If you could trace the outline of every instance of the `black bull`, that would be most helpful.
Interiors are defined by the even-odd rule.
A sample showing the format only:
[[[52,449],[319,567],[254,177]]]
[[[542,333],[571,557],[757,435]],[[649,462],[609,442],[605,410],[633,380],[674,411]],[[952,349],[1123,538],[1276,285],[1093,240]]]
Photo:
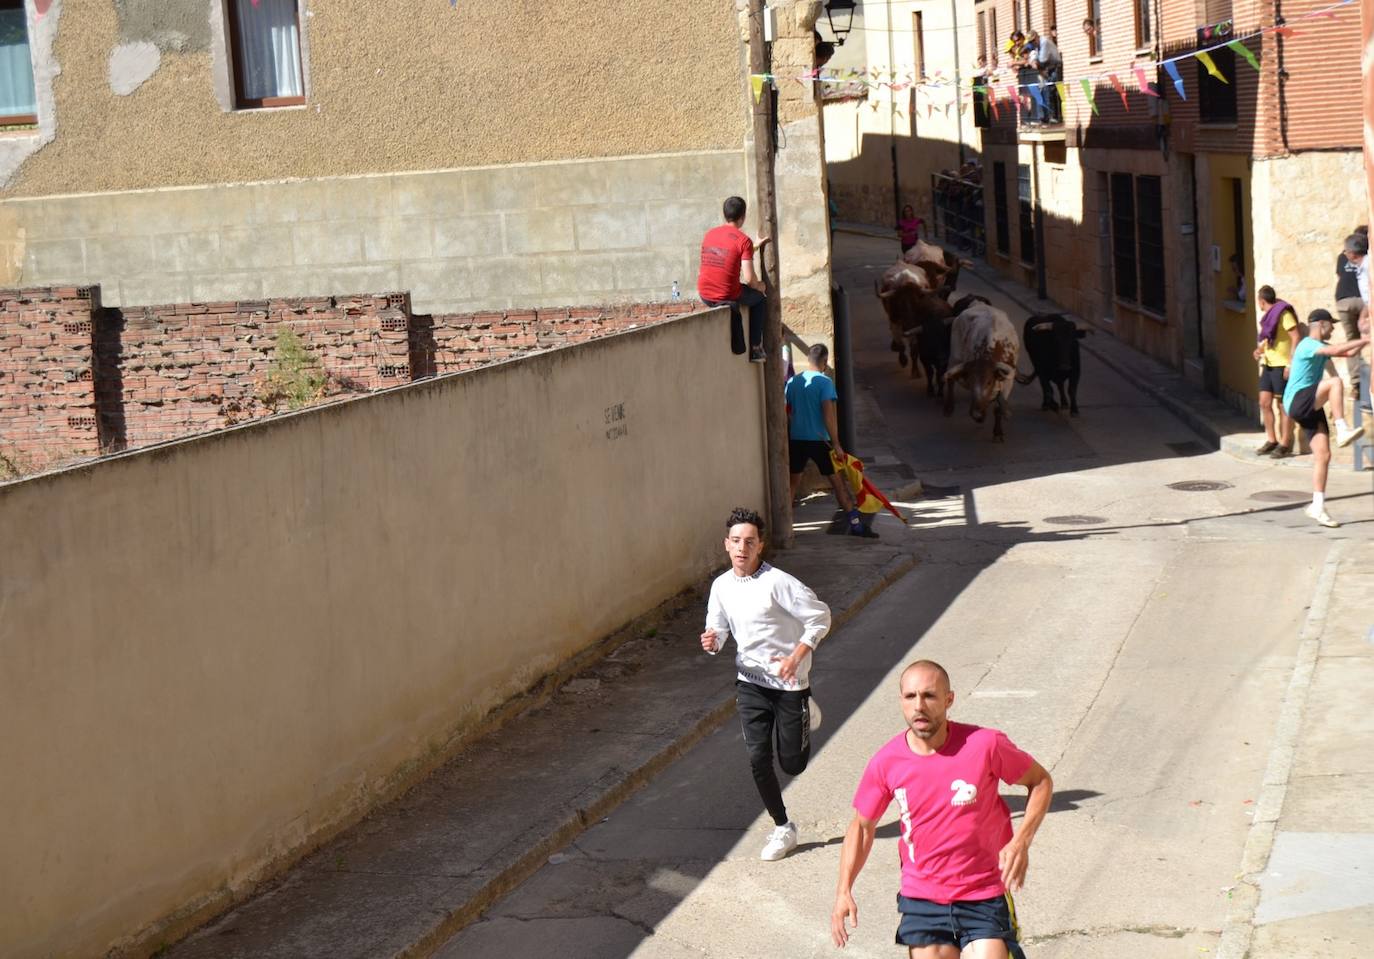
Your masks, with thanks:
[[[1039,314],[1027,318],[1023,330],[1023,346],[1033,365],[1033,372],[1028,375],[1018,373],[1017,381],[1025,386],[1039,378],[1043,397],[1042,410],[1058,411],[1062,406],[1067,406],[1073,416],[1078,415],[1077,390],[1081,372],[1081,357],[1079,341],[1088,331],[1078,329],[1076,325],[1061,314]],[[1055,400],[1052,385],[1058,387],[1059,401]]]

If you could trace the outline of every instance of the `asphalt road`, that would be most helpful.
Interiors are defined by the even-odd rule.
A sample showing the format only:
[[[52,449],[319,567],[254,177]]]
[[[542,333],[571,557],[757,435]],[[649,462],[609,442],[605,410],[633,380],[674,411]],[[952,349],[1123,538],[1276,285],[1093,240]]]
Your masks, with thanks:
[[[799,850],[779,864],[757,860],[770,823],[759,807],[736,726],[715,733],[438,951],[446,959],[495,959],[548,954],[577,959],[838,955],[827,934],[839,853],[855,784],[870,753],[901,728],[895,679],[903,664],[920,656],[941,660],[954,676],[954,718],[1001,728],[1053,772],[1057,797],[1035,844],[1027,887],[1017,899],[1027,951],[1036,959],[1217,956],[1305,622],[1334,543],[1374,539],[1374,512],[1367,479],[1343,472],[1332,477],[1329,510],[1345,527],[1323,530],[1304,517],[1306,474],[1208,452],[1182,423],[1085,354],[1080,417],[1039,412],[1039,388],[1017,388],[1004,445],[969,418],[963,401],[949,420],[896,363],[871,291],[873,278],[896,256],[895,242],[837,237],[837,276],[852,293],[861,414],[926,484],[927,495],[908,505],[923,561],[818,651],[812,680],[826,717],[808,770],[788,785],[785,799],[802,832]],[[862,921],[846,956],[902,956],[893,942],[898,874],[895,817],[890,812],[856,892]],[[983,293],[1018,320],[1024,315],[970,277],[960,288]],[[877,529],[897,536],[896,520],[884,516]]]

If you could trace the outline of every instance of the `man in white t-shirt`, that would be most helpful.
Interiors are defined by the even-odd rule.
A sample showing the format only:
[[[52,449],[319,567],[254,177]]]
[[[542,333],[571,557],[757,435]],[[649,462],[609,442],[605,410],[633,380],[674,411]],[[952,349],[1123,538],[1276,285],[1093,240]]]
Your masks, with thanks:
[[[820,724],[820,712],[811,697],[809,673],[812,650],[830,630],[831,610],[802,582],[762,561],[764,522],[754,510],[736,508],[728,518],[725,545],[732,567],[712,582],[701,646],[714,656],[732,636],[736,644],[736,703],[756,785],[775,826],[760,856],[768,862],[782,859],[797,845],[797,828],[788,815],[774,767],[774,742],[780,768],[795,777],[806,768],[810,753],[810,731]]]

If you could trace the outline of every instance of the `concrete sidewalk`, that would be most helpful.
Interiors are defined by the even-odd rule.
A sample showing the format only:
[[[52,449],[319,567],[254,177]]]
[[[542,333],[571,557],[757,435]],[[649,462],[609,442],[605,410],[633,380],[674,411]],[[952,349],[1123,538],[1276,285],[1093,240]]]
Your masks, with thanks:
[[[160,955],[170,959],[370,959],[427,955],[679,756],[733,715],[734,669],[699,650],[706,595],[700,587],[674,599],[606,644],[602,656],[547,695],[530,697],[518,715],[450,760],[426,781],[314,853],[246,901]],[[880,540],[827,535],[834,501],[816,493],[797,510],[795,546],[769,558],[811,586],[831,607],[837,629],[916,563],[914,532],[886,513],[875,521]],[[855,410],[859,450],[869,464],[869,478],[895,499],[920,487],[883,442],[881,416],[872,401],[861,397]]]
[[[1374,815],[1367,799],[1374,784],[1374,713],[1366,707],[1374,680],[1374,543],[1338,542],[1332,544],[1308,612],[1287,694],[1275,707],[1277,723],[1261,792],[1254,799],[1252,824],[1236,886],[1226,891],[1233,906],[1218,949],[1218,959],[1282,959],[1298,955],[1311,959],[1346,959],[1367,954],[1374,929]]]

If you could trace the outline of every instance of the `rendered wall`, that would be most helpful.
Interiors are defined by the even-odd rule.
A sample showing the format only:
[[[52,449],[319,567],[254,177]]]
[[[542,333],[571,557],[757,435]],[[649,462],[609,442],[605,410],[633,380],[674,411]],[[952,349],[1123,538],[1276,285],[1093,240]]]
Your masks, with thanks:
[[[309,0],[302,5],[307,101],[305,107],[227,111],[225,15],[223,0],[168,0],[114,3],[53,0],[40,20],[29,1],[31,34],[54,38],[39,49],[38,73],[56,69],[51,110],[40,109],[40,127],[50,126],[51,142],[26,158],[6,187],[12,195],[31,196],[296,178],[308,178],[741,147],[748,124],[733,0],[628,0],[607,6],[561,0],[497,4],[430,2],[398,5],[374,0]],[[127,94],[116,93],[111,54],[140,42],[150,45],[150,75]],[[0,153],[0,183],[10,177],[8,145]]]
[[[213,909],[374,803],[499,701],[719,565],[722,518],[734,504],[762,504],[764,468],[759,368],[727,354],[727,311],[716,310],[575,346],[0,486],[0,726],[7,815],[0,824],[1,953],[9,959],[102,954],[113,943],[156,931],[169,917]]]

